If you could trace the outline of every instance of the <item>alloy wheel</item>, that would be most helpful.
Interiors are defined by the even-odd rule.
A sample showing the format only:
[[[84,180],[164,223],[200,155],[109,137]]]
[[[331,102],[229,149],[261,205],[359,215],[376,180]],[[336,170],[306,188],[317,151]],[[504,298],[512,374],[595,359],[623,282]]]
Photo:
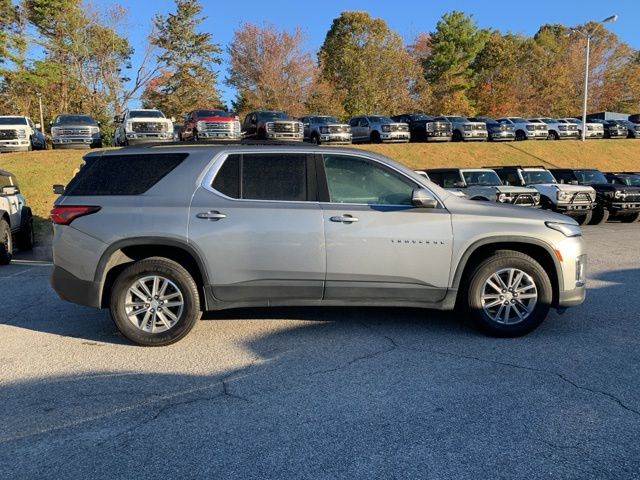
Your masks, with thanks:
[[[493,321],[500,324],[511,325],[524,321],[533,311],[538,300],[538,290],[532,277],[524,271],[513,268],[506,268],[493,273],[485,282],[482,289],[481,298],[482,307],[486,315]]]
[[[134,283],[129,287],[125,299],[125,312],[130,322],[137,328],[148,333],[160,333],[171,329],[180,319],[185,307],[185,303],[183,294],[175,283],[164,277],[157,275],[153,275],[136,279]]]

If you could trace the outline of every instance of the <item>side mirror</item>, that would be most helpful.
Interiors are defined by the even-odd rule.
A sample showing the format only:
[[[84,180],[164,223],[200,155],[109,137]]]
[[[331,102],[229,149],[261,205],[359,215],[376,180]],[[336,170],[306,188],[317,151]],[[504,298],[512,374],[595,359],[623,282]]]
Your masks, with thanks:
[[[35,123],[35,128],[39,130],[40,128],[41,130],[41,124],[39,123]]]
[[[414,189],[412,195],[412,203],[415,207],[426,208],[434,208],[438,206],[438,201],[432,196],[431,192],[425,189]]]
[[[101,126],[101,123],[102,122],[98,121],[96,122],[98,126]]]
[[[60,184],[55,184],[51,187],[53,188],[53,193],[57,195],[61,195],[64,193],[65,187],[64,185]]]
[[[568,182],[570,185],[579,185],[579,182],[576,180],[572,180]]]
[[[53,121],[50,121],[48,122],[51,127],[53,125]]]
[[[14,186],[4,186],[1,190],[2,195],[15,195],[19,193],[19,191],[18,187]]]
[[[113,118],[114,123],[120,123],[121,121],[121,117],[119,115],[115,115]]]

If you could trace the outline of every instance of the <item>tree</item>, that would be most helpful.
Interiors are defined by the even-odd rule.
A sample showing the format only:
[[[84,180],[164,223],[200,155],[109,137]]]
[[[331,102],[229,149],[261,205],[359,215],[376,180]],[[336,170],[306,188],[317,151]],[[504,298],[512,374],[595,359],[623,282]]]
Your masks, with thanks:
[[[166,16],[158,15],[154,18],[155,31],[151,43],[160,49],[158,60],[163,73],[147,86],[142,96],[143,106],[160,108],[168,116],[178,116],[197,107],[215,107],[220,105],[221,101],[217,85],[217,74],[216,66],[221,63],[221,47],[213,42],[211,33],[205,32],[198,32],[197,28],[205,18],[200,15],[202,8],[198,0],[175,0],[176,12]]]
[[[430,43],[431,52],[424,62],[424,71],[426,80],[431,84],[436,101],[435,106],[437,110],[443,113],[451,113],[468,114],[473,113],[474,109],[473,103],[468,95],[469,90],[474,87],[474,73],[471,66],[476,56],[482,49],[489,34],[486,30],[479,29],[471,17],[466,15],[462,12],[456,11],[444,15],[437,23],[435,32],[431,33]]]
[[[317,70],[309,53],[302,50],[301,46],[304,36],[298,28],[291,33],[279,31],[272,25],[259,26],[244,22],[236,32],[228,48],[230,60],[229,74],[225,82],[239,92],[234,104],[238,112],[244,112],[258,108],[283,110],[293,115],[305,114],[305,105]]]
[[[345,11],[334,20],[321,48],[318,55],[322,76],[339,94],[343,100],[343,108],[347,116],[359,114],[382,112],[387,113],[398,113],[402,110],[419,108],[427,102],[426,88],[418,62],[405,50],[400,36],[389,29],[384,20],[370,17],[366,12]]]

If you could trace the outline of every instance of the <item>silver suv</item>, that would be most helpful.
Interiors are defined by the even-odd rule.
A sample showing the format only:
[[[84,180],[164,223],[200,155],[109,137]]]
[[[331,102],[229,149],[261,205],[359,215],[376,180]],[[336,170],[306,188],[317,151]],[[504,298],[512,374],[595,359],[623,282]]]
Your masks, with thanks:
[[[8,264],[12,258],[14,247],[14,243],[20,250],[29,250],[33,247],[34,241],[33,220],[31,210],[24,197],[21,193],[14,175],[8,171],[0,170],[0,265]]]
[[[461,192],[472,200],[496,202],[521,206],[536,207],[540,205],[540,194],[535,188],[504,185],[495,171],[488,169],[473,169],[441,168],[425,170],[429,179],[447,190]]]
[[[409,125],[405,123],[393,121],[390,117],[381,115],[369,115],[353,117],[348,121],[351,127],[353,143],[360,142],[383,143],[404,143],[409,142],[410,136]]]
[[[342,144],[350,144],[352,140],[351,128],[348,124],[340,122],[333,116],[321,115],[311,115],[298,118],[302,122],[304,129],[304,139],[318,145],[323,143]]]
[[[63,299],[95,307],[108,307],[117,326],[128,339],[143,345],[166,345],[186,336],[205,310],[293,305],[374,306],[417,307],[450,310],[457,306],[487,332],[499,336],[520,336],[533,330],[544,320],[550,308],[564,308],[582,303],[585,296],[585,251],[579,225],[567,217],[549,212],[514,207],[460,199],[393,160],[375,153],[343,147],[229,145],[135,148],[86,154],[85,163],[55,203],[51,216],[54,226],[52,286]]]

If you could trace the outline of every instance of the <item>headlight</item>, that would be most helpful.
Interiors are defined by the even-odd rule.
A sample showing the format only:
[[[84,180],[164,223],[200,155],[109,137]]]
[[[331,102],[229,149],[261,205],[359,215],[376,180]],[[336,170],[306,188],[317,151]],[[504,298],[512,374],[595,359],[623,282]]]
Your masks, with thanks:
[[[265,127],[267,131],[269,131],[273,130],[274,126],[274,122],[266,122]]]
[[[125,126],[125,130],[129,131],[133,129],[133,123],[129,121],[127,121]]]
[[[93,126],[90,130],[92,134],[100,133],[99,132],[99,127]]]
[[[625,198],[625,194],[621,191],[617,190],[614,195],[616,199],[623,199]]]
[[[503,203],[509,201],[509,195],[504,193],[500,193],[498,194],[497,195],[497,201]]]
[[[383,132],[390,132],[391,130],[391,126],[389,125],[383,125],[382,128],[381,128]]]
[[[197,129],[199,130],[203,130],[207,127],[206,126],[204,121],[197,121],[196,124]]]
[[[426,130],[427,132],[431,132],[434,131],[434,124],[430,122],[428,123],[426,123]]]
[[[551,222],[549,221],[544,224],[549,228],[555,230],[561,233],[567,237],[578,237],[582,235],[582,232],[580,226],[576,224],[563,223],[557,222]]]
[[[237,132],[239,132],[241,130],[241,126],[239,121],[234,121],[233,124],[233,130]]]
[[[329,132],[329,127],[327,126],[321,126],[320,129],[320,133],[324,134],[328,134]]]
[[[557,200],[562,202],[565,201],[569,201],[572,197],[573,195],[570,193],[565,191],[559,190],[557,192]]]
[[[472,131],[473,129],[472,125],[464,125],[463,127],[464,131]]]
[[[26,130],[22,129],[21,129],[17,131],[18,138],[26,138]]]

